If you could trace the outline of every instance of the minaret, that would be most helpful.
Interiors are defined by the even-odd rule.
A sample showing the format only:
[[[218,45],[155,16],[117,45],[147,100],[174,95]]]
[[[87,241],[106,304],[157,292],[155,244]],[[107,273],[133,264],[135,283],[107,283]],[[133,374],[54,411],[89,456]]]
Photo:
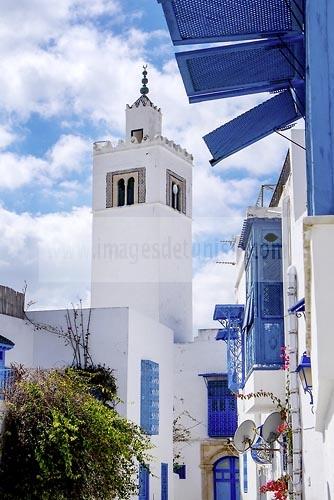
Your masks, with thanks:
[[[126,106],[126,138],[115,146],[108,141],[94,143],[93,166],[93,246],[92,269],[92,307],[130,307],[172,328],[176,342],[192,341],[192,236],[191,231],[192,187],[192,156],[172,141],[162,136],[162,113],[148,97],[147,67],[144,66],[141,95],[131,106]]]

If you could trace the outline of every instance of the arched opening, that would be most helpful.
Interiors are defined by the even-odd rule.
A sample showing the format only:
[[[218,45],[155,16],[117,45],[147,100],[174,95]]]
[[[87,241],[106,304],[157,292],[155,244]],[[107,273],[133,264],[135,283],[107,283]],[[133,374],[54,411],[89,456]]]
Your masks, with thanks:
[[[172,208],[177,209],[175,210],[181,211],[181,192],[180,188],[177,183],[172,183]]]
[[[214,486],[214,500],[240,500],[239,472],[239,460],[237,457],[229,456],[224,456],[215,462],[213,470]]]
[[[130,205],[134,204],[134,192],[135,182],[134,177],[130,177],[127,183],[127,205]]]
[[[117,197],[118,203],[117,201],[117,206],[124,206],[125,204],[125,184],[124,179],[120,179],[117,184]]]

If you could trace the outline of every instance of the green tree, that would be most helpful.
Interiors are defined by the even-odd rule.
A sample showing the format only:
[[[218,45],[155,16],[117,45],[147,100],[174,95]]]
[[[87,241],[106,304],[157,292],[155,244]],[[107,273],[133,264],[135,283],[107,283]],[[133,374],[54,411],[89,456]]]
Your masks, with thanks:
[[[94,397],[90,382],[77,371],[68,369],[64,371],[46,371],[38,370],[22,372],[7,397],[7,411],[5,416],[1,444],[0,475],[0,497],[4,499],[37,500],[67,500],[71,499],[90,500],[127,499],[137,491],[137,464],[148,462],[149,439],[141,432],[140,428],[120,416],[115,410]]]

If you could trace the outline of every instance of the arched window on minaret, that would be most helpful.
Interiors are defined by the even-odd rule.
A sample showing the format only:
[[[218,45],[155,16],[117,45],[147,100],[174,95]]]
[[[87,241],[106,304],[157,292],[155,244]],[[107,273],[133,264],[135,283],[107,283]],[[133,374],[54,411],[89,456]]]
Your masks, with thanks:
[[[124,206],[125,204],[125,182],[123,178],[120,178],[117,185],[117,206]]]
[[[178,185],[179,184],[173,183],[172,186],[172,208],[177,209],[175,210],[181,211],[181,191]]]
[[[134,177],[130,177],[128,180],[127,185],[127,205],[133,205],[135,201],[135,194],[134,190],[135,186],[135,181]]]

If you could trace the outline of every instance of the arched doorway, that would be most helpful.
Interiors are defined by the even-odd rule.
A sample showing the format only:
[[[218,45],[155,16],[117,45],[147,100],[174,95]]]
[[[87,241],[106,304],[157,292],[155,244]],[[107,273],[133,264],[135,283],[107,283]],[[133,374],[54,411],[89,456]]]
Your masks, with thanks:
[[[240,500],[239,474],[239,459],[231,456],[225,456],[216,461],[213,468],[214,488],[214,500]]]

